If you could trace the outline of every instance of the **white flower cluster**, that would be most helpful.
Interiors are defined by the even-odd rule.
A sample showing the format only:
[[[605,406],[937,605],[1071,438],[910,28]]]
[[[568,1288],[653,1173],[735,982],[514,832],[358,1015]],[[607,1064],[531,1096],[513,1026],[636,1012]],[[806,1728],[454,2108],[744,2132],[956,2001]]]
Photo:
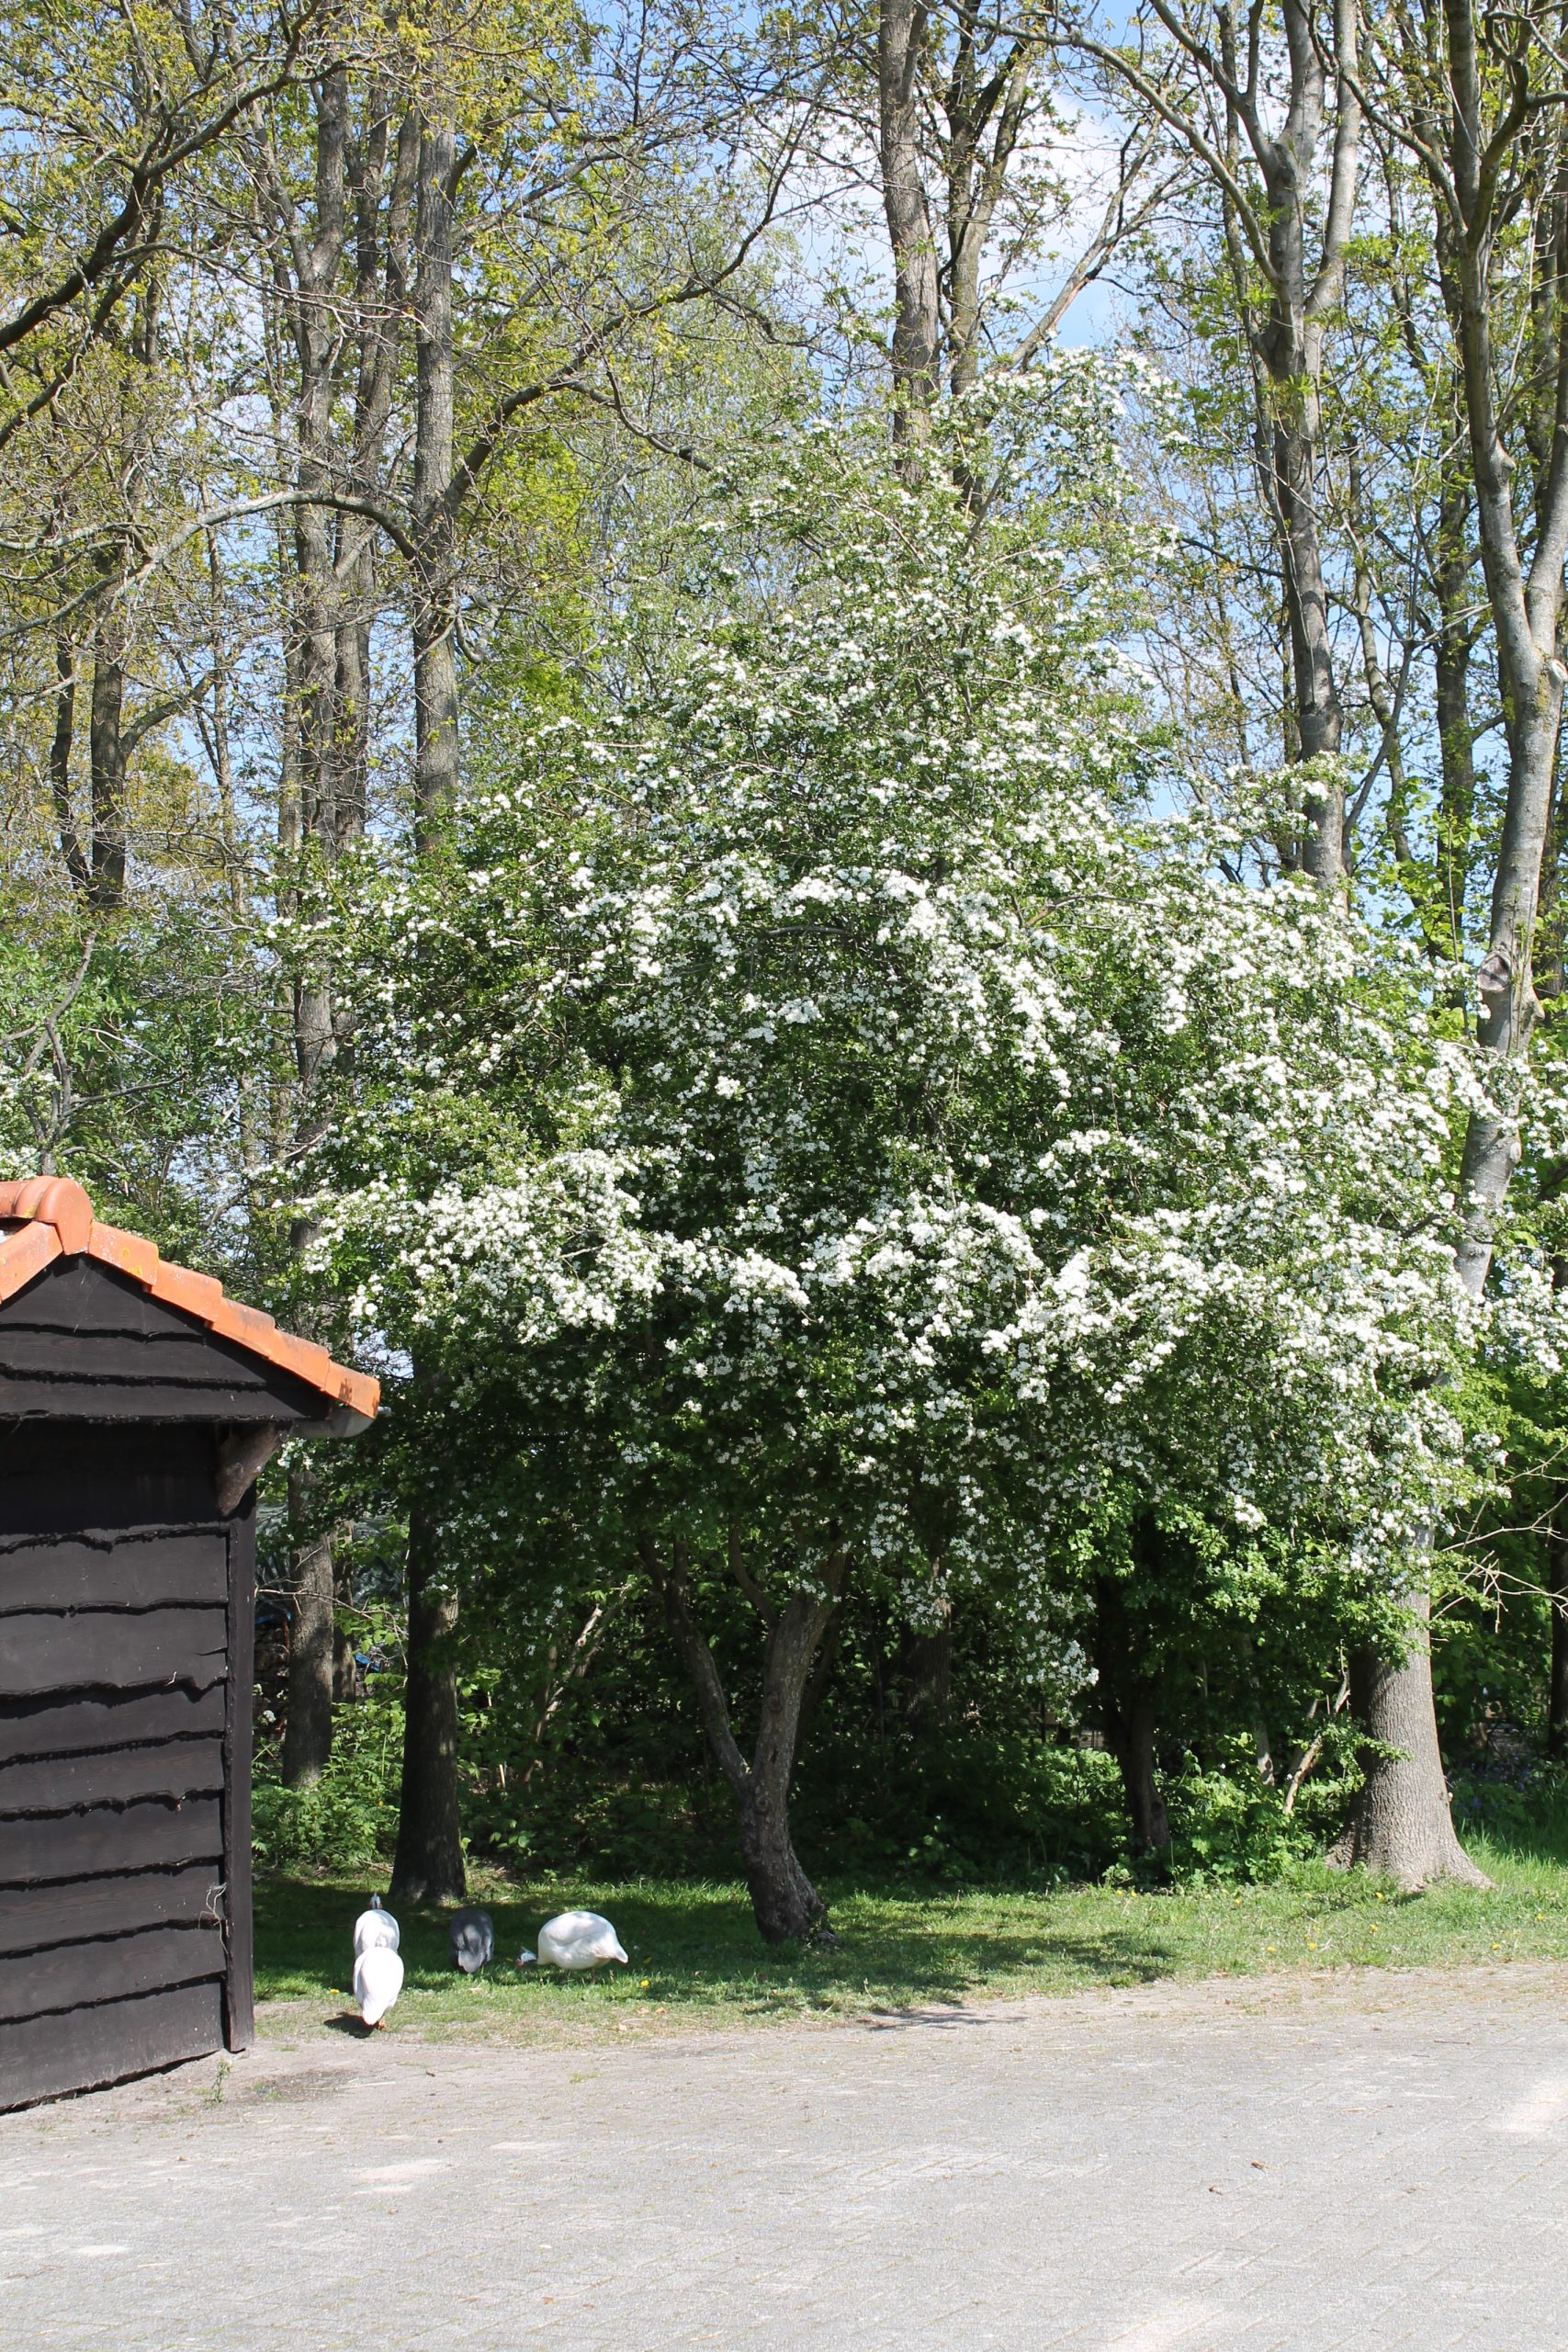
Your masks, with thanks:
[[[1143,803],[1137,714],[1107,652],[1094,579],[1040,550],[1027,498],[985,538],[954,496],[911,492],[810,435],[742,517],[778,551],[767,591],[671,652],[657,690],[614,711],[557,720],[516,752],[512,775],[469,811],[461,875],[387,881],[379,918],[407,952],[378,952],[360,1050],[387,1080],[325,1213],[325,1246],[357,1275],[369,1321],[503,1396],[531,1490],[570,1494],[580,1520],[706,1527],[743,1519],[769,1573],[791,1581],[844,1544],[918,1609],[942,1579],[998,1577],[1040,1621],[1088,1530],[1127,1508],[1196,1513],[1241,1555],[1263,1530],[1389,1588],[1471,1476],[1450,1385],[1478,1331],[1452,1267],[1449,1167],[1469,1068],[1424,1019],[1419,973],[1305,882],[1259,891],[1230,884],[1201,820],[1156,820]],[[1094,445],[1104,387],[1075,372],[1061,443]]]

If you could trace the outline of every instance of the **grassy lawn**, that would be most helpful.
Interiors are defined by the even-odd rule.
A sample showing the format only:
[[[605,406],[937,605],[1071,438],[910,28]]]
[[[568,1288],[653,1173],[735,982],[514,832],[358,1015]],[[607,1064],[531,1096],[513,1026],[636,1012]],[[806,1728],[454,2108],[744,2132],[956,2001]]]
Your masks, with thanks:
[[[407,1984],[389,2028],[550,2043],[870,2010],[1224,1975],[1568,1959],[1568,1860],[1556,1837],[1509,1849],[1472,1834],[1469,1850],[1498,1883],[1492,1892],[1455,1889],[1411,1896],[1370,1879],[1312,1866],[1269,1886],[1136,1894],[1103,1885],[1057,1891],[826,1887],[841,1947],[830,1951],[770,1951],[757,1938],[743,1886],[672,1881],[515,1883],[477,1872],[470,1899],[487,1904],[496,1922],[498,1961],[479,1980],[459,1980],[447,1967],[445,1920],[434,1913],[401,1917]],[[348,2003],[351,1923],[371,1888],[367,1882],[272,1877],[257,1884],[257,1996],[276,2004],[264,2030],[289,2033],[341,2019]],[[612,1917],[632,1962],[595,1983],[510,1965],[551,1912],[576,1905]]]

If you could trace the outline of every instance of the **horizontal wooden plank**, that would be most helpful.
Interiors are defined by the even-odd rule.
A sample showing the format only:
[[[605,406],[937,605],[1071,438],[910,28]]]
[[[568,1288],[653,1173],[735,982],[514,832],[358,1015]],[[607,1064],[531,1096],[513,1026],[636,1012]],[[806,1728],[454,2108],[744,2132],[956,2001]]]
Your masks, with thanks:
[[[7,1374],[0,1368],[0,1419],[66,1419],[74,1421],[152,1420],[285,1424],[328,1418],[333,1401],[277,1373],[263,1387],[217,1380],[202,1387],[152,1381],[141,1385],[70,1378],[50,1381]]]
[[[32,1534],[96,1529],[188,1525],[216,1519],[216,1431],[200,1420],[162,1425],[82,1421],[9,1423],[0,1419],[0,1532],[14,1531]]]
[[[220,1341],[196,1326],[175,1335],[146,1338],[97,1334],[90,1340],[68,1340],[53,1332],[8,1329],[0,1324],[0,1376],[43,1380],[79,1379],[134,1385],[166,1383],[201,1387],[260,1388],[266,1385],[270,1368],[262,1361],[248,1356],[231,1342]]]
[[[221,1735],[65,1758],[30,1759],[0,1767],[0,1815],[56,1814],[104,1804],[121,1804],[149,1796],[180,1800],[194,1794],[217,1793],[224,1786]]]
[[[222,1939],[215,1922],[185,1927],[167,1926],[0,1959],[0,2022],[112,2000],[222,1975],[225,1962]]]
[[[49,1699],[0,1699],[0,1765],[27,1758],[64,1756],[223,1730],[225,1698],[221,1683],[198,1690],[180,1687],[128,1692],[102,1691],[58,1702]]]
[[[216,1607],[160,1609],[139,1613],[104,1610],[63,1615],[39,1611],[0,1617],[0,1695],[37,1695],[90,1686],[126,1689],[178,1681],[203,1688],[222,1678],[226,1668],[226,1611]]]
[[[0,1885],[21,1885],[198,1861],[216,1860],[222,1851],[220,1808],[217,1799],[198,1796],[179,1806],[154,1800],[57,1816],[0,1820]]]
[[[212,1980],[86,2008],[0,2024],[0,2107],[14,2109],[48,2098],[99,2086],[208,2053],[222,2047],[220,1984]]]
[[[133,1608],[186,1603],[218,1605],[226,1601],[227,1543],[217,1530],[206,1532],[132,1532],[118,1536],[100,1531],[89,1536],[0,1537],[0,1615],[30,1609]]]
[[[0,1889],[0,1953],[13,1953],[151,1927],[189,1925],[221,1916],[225,1897],[220,1891],[222,1871],[217,1862],[204,1861],[174,1870],[118,1874],[30,1887]]]

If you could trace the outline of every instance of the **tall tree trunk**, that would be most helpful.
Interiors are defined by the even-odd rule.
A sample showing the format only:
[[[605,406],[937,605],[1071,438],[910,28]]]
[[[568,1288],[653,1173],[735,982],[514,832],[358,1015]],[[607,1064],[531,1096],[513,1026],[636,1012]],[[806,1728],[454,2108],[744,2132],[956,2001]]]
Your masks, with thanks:
[[[1452,459],[1444,469],[1433,560],[1433,580],[1439,611],[1434,650],[1436,708],[1441,779],[1436,868],[1440,906],[1452,956],[1457,961],[1465,953],[1467,902],[1476,797],[1474,739],[1470,703],[1470,672],[1476,625],[1472,610],[1471,499],[1468,478]]]
[[[1308,196],[1325,126],[1326,74],[1316,26],[1303,0],[1283,0],[1284,30],[1291,72],[1288,109],[1278,136],[1262,143],[1263,175],[1269,197],[1268,238],[1273,284],[1267,323],[1258,340],[1270,395],[1271,502],[1280,548],[1300,761],[1332,759],[1340,751],[1343,722],[1321,539],[1322,379],[1325,322],[1338,301],[1353,207],[1361,116],[1353,81],[1358,33],[1355,0],[1339,0],[1336,9],[1337,59],[1342,68],[1336,88],[1334,189],[1315,269],[1307,256]],[[1342,785],[1324,781],[1309,807],[1303,854],[1303,870],[1327,887],[1338,887],[1345,870],[1345,803]]]
[[[1095,1644],[1098,1696],[1106,1735],[1121,1771],[1128,1814],[1131,1848],[1135,1860],[1166,1866],[1172,1837],[1156,1767],[1157,1691],[1155,1677],[1139,1662],[1137,1632],[1131,1623],[1122,1582],[1112,1576],[1099,1577],[1096,1589]]]
[[[126,758],[123,728],[125,673],[118,617],[112,614],[99,624],[94,641],[94,669],[89,727],[90,802],[90,904],[99,913],[116,912],[124,902],[127,856]]]
[[[294,1556],[292,1603],[285,1732],[281,1759],[282,1778],[288,1786],[310,1786],[320,1779],[330,1758],[333,1735],[333,1559],[330,1536],[310,1531],[310,1497],[314,1480],[310,1472],[295,1468],[288,1477],[288,1506],[291,1529],[300,1532]]]
[[[1547,1517],[1544,1544],[1545,1581],[1550,1609],[1550,1639],[1546,1751],[1555,1761],[1568,1759],[1568,1488],[1558,1486]],[[1568,1258],[1554,1253],[1551,1262],[1552,1287],[1559,1295],[1568,1289]]]
[[[1162,1867],[1168,1861],[1171,1836],[1168,1812],[1158,1779],[1156,1754],[1156,1719],[1153,1690],[1146,1683],[1133,1681],[1116,1711],[1115,1749],[1127,1803],[1133,1851],[1136,1858],[1152,1860]]]
[[[330,864],[339,843],[335,796],[336,588],[329,499],[334,481],[334,417],[343,342],[341,272],[346,235],[350,107],[346,72],[339,66],[312,86],[315,181],[308,225],[299,219],[284,171],[265,141],[255,153],[256,180],[272,211],[274,287],[296,373],[293,536],[285,728],[287,774],[280,808],[280,847]],[[288,1502],[296,1580],[283,1770],[291,1784],[308,1785],[325,1770],[332,1748],[333,1671],[333,1606],[334,1570],[331,1534],[313,1525],[309,1506],[313,1478],[298,1473],[288,1481]],[[292,1106],[292,1150],[308,1151],[324,1131],[323,1081],[337,1053],[337,1019],[331,974],[314,954],[289,986],[297,1078]],[[290,1227],[290,1253],[301,1257],[314,1234],[312,1220],[296,1217]]]
[[[938,388],[940,325],[937,249],[921,170],[919,85],[929,35],[929,12],[922,0],[879,0],[877,42],[879,154],[884,205],[894,266],[895,311],[892,354],[895,442],[908,453],[908,462],[918,473],[920,449],[929,436],[929,412]]]
[[[367,95],[367,136],[353,163],[358,352],[350,482],[356,495],[370,502],[381,490],[393,388],[409,298],[410,238],[421,148],[419,114],[408,107],[392,139],[389,90],[376,81]],[[377,607],[376,533],[361,517],[341,517],[336,549],[340,587],[336,678],[335,802],[339,847],[361,834],[367,819],[372,627]]]
[[[333,1696],[334,1708],[346,1704],[362,1702],[366,1696],[365,1674],[355,1648],[353,1636],[347,1628],[334,1614],[333,1643]],[[342,1573],[340,1561],[336,1579],[335,1600],[345,1608],[353,1608],[352,1577]]]
[[[1408,1652],[1399,1659],[1363,1646],[1351,1657],[1351,1702],[1361,1728],[1386,1751],[1369,1758],[1366,1781],[1352,1826],[1335,1859],[1378,1870],[1412,1890],[1442,1879],[1483,1886],[1491,1883],[1464,1852],[1454,1830],[1438,1736],[1431,1676],[1428,1594],[1424,1588],[1411,1598],[1412,1637]]]
[[[1000,65],[979,48],[976,19],[960,14],[945,99],[948,133],[945,156],[949,308],[949,383],[953,394],[962,394],[977,383],[980,371],[983,261],[996,213],[1026,119],[1032,79],[1041,51],[1037,42],[1017,40]]]
[[[1480,1299],[1489,1274],[1496,1227],[1521,1150],[1506,1065],[1522,1058],[1540,1010],[1532,979],[1532,949],[1551,810],[1565,673],[1559,653],[1568,546],[1568,320],[1559,296],[1568,246],[1568,207],[1559,162],[1538,225],[1539,268],[1552,295],[1538,322],[1535,380],[1544,387],[1548,424],[1540,440],[1533,500],[1534,551],[1526,564],[1512,497],[1518,460],[1506,442],[1513,395],[1498,390],[1515,362],[1500,369],[1492,334],[1498,279],[1496,201],[1504,166],[1492,162],[1484,117],[1489,83],[1468,0],[1446,0],[1441,17],[1446,117],[1429,121],[1426,159],[1437,193],[1438,277],[1456,347],[1488,607],[1493,625],[1507,749],[1507,781],[1491,903],[1488,952],[1481,968],[1476,1044],[1498,1071],[1496,1107],[1471,1114],[1461,1157],[1458,1273],[1472,1298]],[[1401,1877],[1482,1879],[1455,1838],[1437,1738],[1431,1691],[1427,1601],[1422,1594],[1412,1610],[1416,1639],[1403,1662],[1360,1660],[1363,1728],[1392,1755],[1372,1758],[1353,1837],[1354,1857]]]
[[[1568,1759],[1568,1528],[1563,1525],[1563,1505],[1560,1502],[1553,1510],[1546,1536],[1547,1584],[1551,1607],[1551,1633],[1548,1704],[1547,1751],[1555,1760]]]
[[[414,565],[415,822],[421,846],[431,847],[451,817],[460,780],[457,652],[457,516],[454,484],[453,198],[456,135],[450,123],[425,121],[422,130],[415,233],[416,430],[413,505]]]
[[[685,1549],[678,1539],[662,1556],[647,1530],[639,1541],[645,1564],[662,1592],[672,1641],[692,1678],[707,1743],[737,1801],[741,1853],[758,1928],[766,1941],[832,1940],[827,1929],[827,1907],[795,1854],[790,1829],[789,1796],[804,1702],[815,1660],[837,1603],[848,1563],[840,1554],[829,1565],[826,1593],[797,1592],[768,1614],[758,1734],[750,1760],[746,1759],[733,1733],[729,1709],[715,1659],[692,1611]]]
[[[416,433],[414,497],[415,840],[423,855],[437,847],[455,807],[460,779],[456,653],[456,515],[453,500],[454,356],[452,330],[454,132],[450,122],[421,125],[415,226]],[[460,1900],[464,1883],[460,1833],[457,1687],[449,1644],[457,1622],[457,1595],[441,1580],[439,1522],[427,1507],[411,1513],[408,1668],[401,1807],[394,1886],[416,1890],[413,1899]]]
[[[90,893],[91,877],[73,810],[71,773],[75,728],[76,675],[76,648],[62,631],[55,642],[57,680],[55,718],[49,762],[51,795],[61,854],[72,884],[84,899]]]
[[[458,1789],[459,1722],[455,1668],[449,1651],[459,1616],[457,1594],[442,1582],[440,1526],[434,1511],[423,1503],[411,1512],[408,1562],[409,1613],[404,1745],[398,1839],[391,1884],[393,1902],[418,1904],[461,1904],[467,1892]]]
[[[1275,537],[1289,639],[1286,756],[1294,763],[1330,759],[1340,751],[1343,723],[1322,542],[1322,380],[1325,331],[1341,299],[1356,199],[1361,112],[1357,92],[1359,38],[1359,0],[1335,0],[1332,54],[1305,0],[1282,0],[1280,21],[1289,74],[1281,111],[1258,107],[1256,69],[1238,56],[1238,27],[1227,10],[1222,14],[1219,60],[1228,130],[1220,206],[1237,315],[1248,340],[1254,367],[1255,446],[1260,489]],[[1304,811],[1299,865],[1327,888],[1339,888],[1346,865],[1344,787],[1332,774],[1317,780]],[[1267,209],[1249,206],[1242,197],[1243,131],[1267,195]],[[1333,163],[1327,203],[1319,213],[1312,200],[1331,113]],[[1216,59],[1202,50],[1189,51],[1205,82],[1215,79]],[[1267,282],[1267,298],[1259,303],[1254,290],[1260,273]],[[1315,256],[1308,252],[1308,234],[1317,230]],[[1256,41],[1258,18],[1245,39]]]
[[[320,1779],[329,1764],[333,1744],[333,1555],[331,1532],[318,1524],[312,1502],[317,1482],[314,1471],[298,1466],[286,1478],[286,1499],[290,1554],[293,1565],[292,1623],[288,1660],[286,1720],[281,1768],[286,1784],[307,1787]],[[296,1260],[304,1255],[317,1228],[310,1219],[294,1219],[289,1229],[289,1248]],[[301,1093],[307,1101],[315,1072],[313,1064],[304,1072]],[[296,1046],[303,1035],[296,996]]]

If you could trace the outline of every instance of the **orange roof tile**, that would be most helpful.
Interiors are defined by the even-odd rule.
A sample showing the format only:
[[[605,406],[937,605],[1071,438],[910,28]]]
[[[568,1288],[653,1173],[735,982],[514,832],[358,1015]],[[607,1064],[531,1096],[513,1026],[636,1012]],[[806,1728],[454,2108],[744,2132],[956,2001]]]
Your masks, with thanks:
[[[380,1385],[376,1379],[336,1364],[322,1348],[280,1330],[271,1317],[227,1298],[215,1279],[164,1261],[154,1244],[96,1220],[87,1193],[71,1179],[42,1177],[0,1184],[0,1304],[17,1294],[57,1258],[86,1255],[137,1281],[155,1298],[195,1317],[217,1334],[315,1388],[350,1414],[367,1421],[377,1411]]]

